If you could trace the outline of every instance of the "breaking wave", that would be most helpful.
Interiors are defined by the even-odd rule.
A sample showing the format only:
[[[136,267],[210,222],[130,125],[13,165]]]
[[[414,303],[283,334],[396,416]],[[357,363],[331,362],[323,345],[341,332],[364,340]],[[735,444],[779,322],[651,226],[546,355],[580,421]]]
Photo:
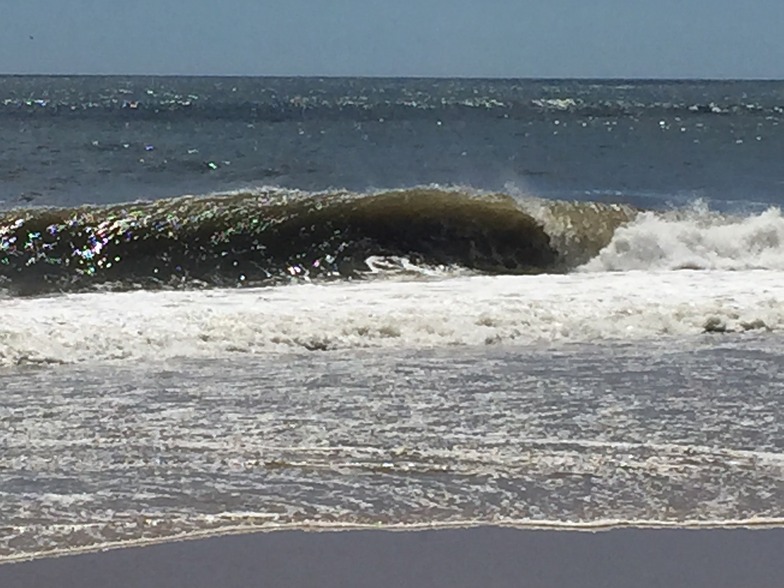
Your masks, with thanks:
[[[624,205],[561,201],[433,187],[363,194],[343,192],[311,193],[274,189],[199,197],[185,197],[113,206],[8,211],[0,221],[0,277],[8,294],[0,310],[0,366],[109,360],[217,356],[224,354],[401,347],[410,348],[653,339],[664,336],[689,337],[705,333],[780,332],[784,327],[784,309],[777,294],[784,283],[784,219],[778,208],[747,216],[724,215],[698,204],[688,209],[642,212]],[[69,294],[34,299],[20,295],[57,292]],[[241,286],[299,284],[283,288],[235,288]],[[138,291],[105,295],[104,290]]]
[[[382,273],[390,269],[453,267],[493,274],[520,274],[562,271],[589,259],[608,243],[617,225],[628,220],[633,211],[607,205],[528,202],[528,210],[510,195],[477,193],[469,190],[421,188],[364,194],[341,192],[309,193],[273,188],[257,191],[198,197],[183,197],[102,207],[88,206],[69,209],[30,208],[9,211],[0,216],[0,283],[12,294],[37,294],[105,289],[118,290],[187,287],[264,285],[316,279],[350,279]]]
[[[784,218],[777,207],[749,217],[714,213],[699,203],[690,208],[663,212],[642,211],[623,204],[557,201],[521,196],[433,186],[360,194],[343,191],[311,192],[271,188],[207,196],[190,196],[108,206],[85,206],[68,209],[33,208],[10,210],[0,215],[0,287],[13,296],[85,291],[257,286],[328,280],[346,280],[398,276],[443,276],[457,273],[516,274],[644,270],[711,269],[784,269]]]

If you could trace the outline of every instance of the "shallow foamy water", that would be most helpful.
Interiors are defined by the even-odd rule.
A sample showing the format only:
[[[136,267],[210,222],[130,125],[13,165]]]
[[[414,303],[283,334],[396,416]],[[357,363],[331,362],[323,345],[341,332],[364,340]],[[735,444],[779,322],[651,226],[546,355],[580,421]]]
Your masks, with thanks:
[[[359,525],[419,526],[487,523],[537,526],[751,524],[784,522],[784,382],[779,367],[784,341],[779,333],[759,332],[671,337],[659,340],[429,349],[345,350],[254,355],[236,354],[219,359],[191,358],[15,368],[0,374],[0,426],[3,451],[0,457],[0,554],[4,559],[118,542],[145,541],[186,534],[287,526],[341,527]]]

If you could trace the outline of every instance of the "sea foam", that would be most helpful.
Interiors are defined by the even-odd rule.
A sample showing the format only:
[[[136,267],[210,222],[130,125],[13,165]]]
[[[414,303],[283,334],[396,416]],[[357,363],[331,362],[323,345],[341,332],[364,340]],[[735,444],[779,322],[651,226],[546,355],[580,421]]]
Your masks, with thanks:
[[[241,353],[271,353],[369,348],[434,348],[451,346],[552,344],[602,340],[644,340],[670,336],[691,337],[707,332],[779,331],[784,327],[784,306],[779,295],[784,288],[784,272],[764,270],[716,271],[646,271],[557,274],[530,276],[477,276],[407,281],[387,280],[290,285],[272,288],[88,293],[39,298],[7,298],[0,309],[0,362],[7,364],[59,362],[65,363],[131,359],[148,360],[181,357],[211,357]]]
[[[779,208],[771,208],[759,214],[746,217],[728,217],[709,212],[702,207],[691,212],[666,214],[648,212],[642,213],[630,223],[617,229],[610,243],[598,255],[583,266],[584,271],[613,271],[675,269],[710,269],[733,270],[762,269],[784,270],[784,219]]]

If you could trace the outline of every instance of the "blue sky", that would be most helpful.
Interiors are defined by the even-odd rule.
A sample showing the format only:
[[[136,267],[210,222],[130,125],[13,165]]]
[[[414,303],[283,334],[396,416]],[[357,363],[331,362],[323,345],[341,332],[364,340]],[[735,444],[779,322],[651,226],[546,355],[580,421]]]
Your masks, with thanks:
[[[0,0],[0,73],[194,74],[540,77],[719,78],[784,78],[784,0],[773,0],[459,0]]]

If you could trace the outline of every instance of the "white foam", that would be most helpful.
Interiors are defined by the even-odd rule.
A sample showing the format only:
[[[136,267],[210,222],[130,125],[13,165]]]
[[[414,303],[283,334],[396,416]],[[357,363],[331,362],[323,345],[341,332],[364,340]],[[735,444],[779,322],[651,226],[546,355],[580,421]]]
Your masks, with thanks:
[[[582,268],[586,271],[626,271],[634,269],[678,269],[682,268],[740,270],[757,268],[784,270],[784,219],[779,208],[772,208],[760,214],[743,218],[726,217],[698,209],[687,214],[674,217],[650,212],[641,214],[629,224],[617,229],[610,244]]]
[[[235,353],[276,353],[294,350],[402,347],[421,348],[459,345],[554,343],[603,339],[646,339],[669,335],[692,336],[703,332],[709,322],[714,330],[784,329],[784,271],[746,271],[583,273],[566,275],[457,277],[435,281],[377,281],[323,285],[307,284],[265,289],[80,294],[37,299],[5,298],[0,309],[0,362],[9,365],[28,362],[77,362],[120,359],[156,359],[174,357],[211,357]]]

